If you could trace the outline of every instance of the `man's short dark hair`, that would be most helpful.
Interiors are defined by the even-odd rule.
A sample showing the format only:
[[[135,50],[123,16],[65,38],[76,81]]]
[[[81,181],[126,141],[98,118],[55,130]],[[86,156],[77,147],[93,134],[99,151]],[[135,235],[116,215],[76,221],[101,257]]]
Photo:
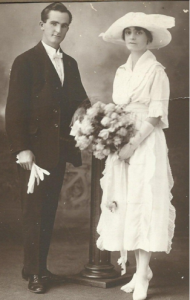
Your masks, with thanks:
[[[67,13],[69,16],[69,24],[71,23],[72,19],[72,15],[70,11],[69,11],[65,5],[60,2],[56,2],[52,3],[45,8],[43,10],[41,13],[41,21],[45,23],[46,23],[46,22],[49,17],[50,10],[51,11],[58,11],[63,13]]]
[[[143,30],[145,33],[147,37],[148,41],[148,43],[151,43],[153,41],[153,37],[151,32],[148,30],[142,27],[136,27],[134,28],[138,31]],[[125,40],[125,30],[129,27],[127,27],[123,30],[122,35],[122,39]]]

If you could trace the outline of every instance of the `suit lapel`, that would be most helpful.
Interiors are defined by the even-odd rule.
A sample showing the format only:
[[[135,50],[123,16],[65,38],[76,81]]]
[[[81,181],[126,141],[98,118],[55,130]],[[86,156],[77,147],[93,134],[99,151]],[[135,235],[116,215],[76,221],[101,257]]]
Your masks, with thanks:
[[[44,70],[44,76],[45,81],[49,84],[56,84],[61,85],[61,82],[56,70],[53,64],[41,42],[38,42],[40,43],[36,46],[36,50],[40,59],[40,61]]]

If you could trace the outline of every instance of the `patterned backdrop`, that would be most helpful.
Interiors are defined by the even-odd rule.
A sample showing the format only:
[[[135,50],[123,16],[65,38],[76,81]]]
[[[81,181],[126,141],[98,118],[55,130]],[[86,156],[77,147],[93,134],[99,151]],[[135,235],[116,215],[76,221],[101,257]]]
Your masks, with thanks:
[[[179,232],[187,231],[188,223],[188,111],[189,77],[188,72],[189,48],[189,22],[188,1],[155,1],[151,2],[135,1],[111,1],[113,2],[75,3],[65,3],[73,14],[73,20],[66,38],[62,45],[63,50],[75,58],[78,62],[83,83],[88,94],[93,103],[99,100],[107,103],[111,101],[113,79],[118,66],[126,62],[128,54],[122,47],[103,42],[99,35],[107,29],[113,22],[126,13],[132,11],[141,11],[147,13],[158,13],[170,15],[176,18],[176,27],[171,30],[173,38],[170,45],[154,53],[159,61],[165,66],[171,85],[171,95],[169,120],[170,128],[166,132],[170,160],[175,182],[173,193],[174,197],[173,202],[177,209],[177,228]],[[34,46],[41,39],[41,32],[38,25],[41,11],[46,5],[45,3],[36,3],[10,4],[0,4],[0,44],[0,126],[0,234],[7,238],[6,232],[15,232],[21,225],[18,180],[15,162],[10,158],[6,136],[4,132],[4,114],[8,87],[10,68],[16,56]],[[74,168],[68,164],[66,175],[61,193],[55,227],[57,229],[64,227],[89,226],[89,218],[91,171],[91,154],[83,152],[83,165],[79,168]]]

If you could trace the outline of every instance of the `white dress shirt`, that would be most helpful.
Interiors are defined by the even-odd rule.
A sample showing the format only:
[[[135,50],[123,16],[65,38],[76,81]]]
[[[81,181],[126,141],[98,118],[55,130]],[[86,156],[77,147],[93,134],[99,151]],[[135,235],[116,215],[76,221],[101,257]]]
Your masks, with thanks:
[[[57,72],[59,77],[62,84],[63,86],[64,78],[64,73],[63,60],[60,56],[60,58],[57,58],[53,57],[57,54],[61,56],[62,56],[62,54],[59,48],[56,52],[56,49],[46,44],[42,41],[42,43],[49,57],[55,68]]]

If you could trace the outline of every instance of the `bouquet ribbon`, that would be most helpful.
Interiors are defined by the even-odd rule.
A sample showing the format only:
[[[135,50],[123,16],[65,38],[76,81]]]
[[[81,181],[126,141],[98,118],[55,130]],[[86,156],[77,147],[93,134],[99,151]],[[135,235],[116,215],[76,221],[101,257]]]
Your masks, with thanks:
[[[46,170],[41,168],[34,163],[33,162],[32,167],[30,173],[30,175],[28,185],[27,194],[29,194],[34,192],[35,180],[38,186],[39,185],[41,180],[42,182],[44,179],[44,174],[46,175],[50,175],[50,173]],[[20,163],[17,155],[17,159],[16,163]]]

